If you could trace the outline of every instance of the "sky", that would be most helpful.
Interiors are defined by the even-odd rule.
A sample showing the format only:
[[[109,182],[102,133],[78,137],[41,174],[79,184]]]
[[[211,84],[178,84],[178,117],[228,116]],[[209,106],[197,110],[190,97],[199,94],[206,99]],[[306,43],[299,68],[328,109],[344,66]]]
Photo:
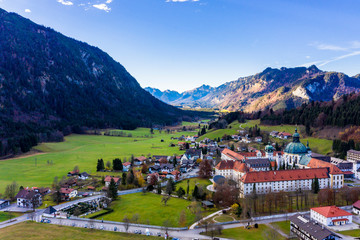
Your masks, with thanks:
[[[360,13],[360,1],[356,0],[337,1],[333,0],[268,0],[264,1],[250,0],[0,0],[0,7],[8,11],[17,13],[39,24],[50,27],[65,35],[101,48],[122,65],[135,77],[142,87],[150,86],[164,90],[168,89],[180,91],[190,90],[204,84],[215,86],[263,71],[267,67],[279,68],[316,65],[322,70],[343,72],[351,76],[360,73]]]

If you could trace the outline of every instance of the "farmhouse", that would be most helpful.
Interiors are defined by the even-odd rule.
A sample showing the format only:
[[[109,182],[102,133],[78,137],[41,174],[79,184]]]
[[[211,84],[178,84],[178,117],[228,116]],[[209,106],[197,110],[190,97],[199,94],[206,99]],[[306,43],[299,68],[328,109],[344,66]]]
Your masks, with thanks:
[[[62,188],[60,189],[61,197],[62,201],[67,201],[71,199],[72,198],[76,197],[78,193],[78,191],[70,188]]]
[[[33,190],[23,189],[21,190],[20,190],[16,196],[17,202],[17,206],[20,207],[27,208],[31,208],[41,206],[42,202],[42,198],[41,194]]]
[[[6,207],[10,206],[10,201],[8,200],[4,200],[0,199],[0,209],[6,208]]]
[[[347,224],[352,223],[352,214],[335,206],[328,206],[324,207],[320,207],[312,208],[310,210],[310,217],[311,219],[320,223],[326,226],[332,226],[343,225]]]
[[[120,178],[108,176],[106,176],[104,180],[105,182],[105,186],[106,188],[109,187],[111,180],[112,179],[114,180],[116,185],[118,185],[120,182]]]
[[[352,212],[358,215],[360,214],[360,200],[356,201],[352,206]]]

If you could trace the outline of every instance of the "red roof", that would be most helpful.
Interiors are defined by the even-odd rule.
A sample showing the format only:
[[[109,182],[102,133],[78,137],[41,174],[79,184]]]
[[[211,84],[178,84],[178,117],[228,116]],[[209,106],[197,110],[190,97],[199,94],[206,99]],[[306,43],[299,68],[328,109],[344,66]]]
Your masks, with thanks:
[[[231,161],[222,160],[217,164],[215,168],[219,170],[228,170],[232,169],[237,171],[240,172],[247,172],[249,170],[246,165],[246,164],[240,161]]]
[[[66,188],[62,188],[61,187],[60,192],[64,194],[69,194],[74,191],[74,189]]]
[[[352,214],[346,211],[335,206],[328,206],[324,207],[320,207],[312,208],[310,209],[316,212],[327,218],[338,217],[347,216],[351,216]]]
[[[173,175],[177,175],[181,173],[177,170],[175,170],[170,173]]]
[[[294,180],[313,179],[316,177],[319,178],[328,178],[328,169],[326,168],[319,168],[315,169],[298,169],[288,170],[266,171],[260,171],[248,172],[239,180],[245,183],[269,182],[278,181],[290,181]]]
[[[222,154],[224,154],[231,158],[235,160],[243,160],[245,159],[244,156],[229,149],[225,148],[222,152]]]
[[[343,174],[343,172],[336,166],[328,162],[323,161],[318,159],[312,158],[308,164],[307,165],[308,167],[313,168],[323,168],[325,167],[330,168],[330,172],[329,173],[333,175],[336,174]]]
[[[120,178],[108,176],[106,176],[104,181],[107,182],[111,182],[112,177],[113,178],[116,184],[120,179]]]
[[[355,202],[352,206],[357,208],[360,209],[360,200],[359,200]]]
[[[342,219],[338,219],[332,220],[332,222],[336,222],[345,221],[349,221],[349,219],[344,218]]]
[[[349,175],[354,173],[351,171],[341,171],[344,173],[342,174]]]
[[[141,157],[134,158],[142,162],[147,160],[147,158],[143,156],[139,156]]]
[[[123,167],[124,165],[125,167],[131,165],[131,163],[130,162],[127,162],[123,163]]]

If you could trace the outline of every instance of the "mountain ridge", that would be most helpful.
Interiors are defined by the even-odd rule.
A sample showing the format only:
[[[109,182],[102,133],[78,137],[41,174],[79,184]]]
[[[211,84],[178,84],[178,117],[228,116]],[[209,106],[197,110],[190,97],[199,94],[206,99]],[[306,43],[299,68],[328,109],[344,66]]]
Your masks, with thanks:
[[[307,68],[305,67],[287,68],[283,67],[279,69],[273,68],[267,68],[262,72],[225,83],[217,87],[212,87],[206,91],[201,92],[201,87],[186,92],[195,92],[203,97],[196,99],[191,98],[191,96],[181,93],[179,98],[175,100],[166,102],[170,104],[183,107],[188,107],[215,108],[232,111],[241,110],[250,112],[261,110],[268,108],[281,109],[283,108],[287,109],[299,106],[303,103],[314,101],[327,101],[333,98],[337,99],[344,94],[360,91],[360,74],[350,77],[343,73],[333,72],[327,72],[320,70],[314,65]]]

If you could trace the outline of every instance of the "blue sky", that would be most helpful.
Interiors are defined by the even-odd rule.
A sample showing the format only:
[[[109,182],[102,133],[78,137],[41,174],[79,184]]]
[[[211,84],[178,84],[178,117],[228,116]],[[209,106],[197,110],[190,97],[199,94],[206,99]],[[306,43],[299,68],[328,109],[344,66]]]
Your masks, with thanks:
[[[66,35],[99,47],[123,65],[138,81],[142,87],[151,86],[162,90],[169,89],[181,91],[188,90],[206,84],[214,86],[259,72],[268,67],[291,67],[315,64],[321,69],[329,71],[339,71],[353,76],[360,72],[360,1],[354,0],[339,1],[323,0],[273,0],[269,1],[243,0],[0,0],[0,7],[28,18],[39,24],[51,27]]]

